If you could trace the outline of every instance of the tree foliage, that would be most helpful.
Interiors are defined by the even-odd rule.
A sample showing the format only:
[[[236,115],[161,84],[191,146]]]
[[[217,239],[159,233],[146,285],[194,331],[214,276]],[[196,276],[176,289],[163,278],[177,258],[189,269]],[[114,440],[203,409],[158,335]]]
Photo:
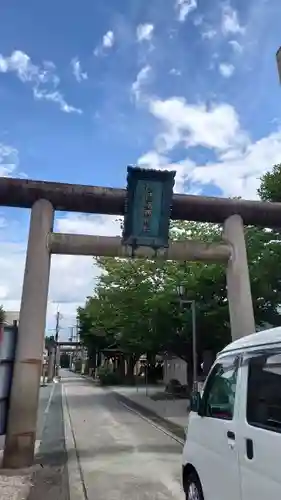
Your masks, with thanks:
[[[3,323],[5,319],[5,313],[4,309],[2,305],[0,305],[0,323]]]
[[[271,171],[268,172],[261,177],[261,182],[259,190],[258,188],[258,193],[260,197],[263,201],[280,202],[281,200],[281,164],[276,164]]]
[[[45,349],[49,350],[47,351],[49,352],[51,348],[55,345],[55,338],[52,334],[52,336],[45,336]]]
[[[187,293],[187,299],[195,301],[199,359],[204,349],[217,351],[230,341],[230,329],[226,285],[225,269],[223,265],[188,262],[184,263],[160,261],[153,262],[145,259],[132,260],[124,259],[100,258],[97,261],[102,271],[93,297],[88,298],[84,308],[80,308],[78,312],[82,336],[98,348],[116,344],[125,352],[138,357],[145,352],[152,353],[167,350],[189,361],[191,360],[191,330],[192,321],[190,308],[181,309],[175,292],[177,284],[184,283]],[[246,236],[254,309],[257,326],[281,324],[278,307],[281,302],[281,271],[279,271],[281,258],[280,234],[264,229],[247,227]],[[221,226],[204,223],[182,222],[172,222],[171,227],[171,238],[175,240],[191,239],[212,242],[221,240]]]
[[[219,351],[230,339],[230,329],[225,270],[223,265],[188,262],[184,263],[160,261],[96,258],[102,272],[93,297],[88,297],[85,306],[78,310],[81,334],[86,343],[98,350],[110,345],[116,345],[126,353],[131,354],[136,358],[144,353],[154,353],[167,350],[188,361],[192,366],[191,351],[191,330],[192,321],[190,307],[182,309],[175,293],[177,284],[185,285],[188,300],[195,300],[198,349],[199,359],[204,349]],[[281,237],[278,231],[247,226],[245,230],[254,311],[257,328],[280,325],[281,283]],[[211,243],[222,240],[221,226],[204,223],[182,222],[171,222],[170,239],[177,240],[193,239]],[[263,201],[281,202],[281,164],[277,164],[261,178],[261,183],[258,193]]]

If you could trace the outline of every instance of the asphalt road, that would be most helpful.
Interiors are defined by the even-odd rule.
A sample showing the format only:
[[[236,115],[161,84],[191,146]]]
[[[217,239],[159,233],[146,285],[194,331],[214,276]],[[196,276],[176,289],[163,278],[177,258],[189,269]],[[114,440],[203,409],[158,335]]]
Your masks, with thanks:
[[[184,496],[181,485],[181,459],[182,445],[178,442],[128,409],[109,392],[95,386],[86,380],[69,372],[62,372],[62,382],[66,397],[67,406],[69,414],[74,450],[68,450],[69,456],[68,464],[70,484],[70,489],[81,480],[82,486],[80,490],[80,495],[73,492],[73,499],[94,500],[183,500]],[[77,462],[76,475],[72,477],[75,469],[75,462]]]

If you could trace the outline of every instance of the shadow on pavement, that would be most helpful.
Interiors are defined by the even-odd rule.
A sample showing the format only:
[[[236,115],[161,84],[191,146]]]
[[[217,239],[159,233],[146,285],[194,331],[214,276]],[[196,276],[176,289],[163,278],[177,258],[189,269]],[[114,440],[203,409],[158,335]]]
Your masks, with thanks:
[[[138,445],[137,448],[132,445],[119,445],[115,444],[111,446],[106,445],[91,447],[84,448],[79,447],[79,458],[88,458],[93,459],[99,457],[105,456],[109,456],[113,457],[114,455],[131,454],[135,453],[142,454],[142,453],[149,454],[164,454],[164,456],[168,454],[178,454],[181,447],[181,445],[176,443],[173,445],[157,445],[153,444],[149,445]],[[69,455],[75,457],[76,449],[69,449]]]

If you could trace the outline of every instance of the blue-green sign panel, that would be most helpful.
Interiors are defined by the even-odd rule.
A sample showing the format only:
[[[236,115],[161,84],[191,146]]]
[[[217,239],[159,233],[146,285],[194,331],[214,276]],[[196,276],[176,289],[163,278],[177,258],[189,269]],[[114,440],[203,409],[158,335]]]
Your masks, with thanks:
[[[155,249],[163,247],[168,247],[169,235],[169,224],[174,182],[175,172],[152,170],[144,169],[136,167],[128,167],[127,186],[127,197],[124,220],[123,241],[123,245],[129,245],[136,249],[139,246],[148,246]]]

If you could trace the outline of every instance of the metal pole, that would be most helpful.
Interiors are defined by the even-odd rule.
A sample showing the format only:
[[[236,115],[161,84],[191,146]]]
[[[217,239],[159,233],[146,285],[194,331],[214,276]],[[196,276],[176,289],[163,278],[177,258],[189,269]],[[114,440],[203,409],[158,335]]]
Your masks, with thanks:
[[[194,390],[197,390],[197,352],[196,323],[196,304],[194,300],[192,302],[191,300],[192,320],[192,339],[193,359],[193,386]]]
[[[56,318],[55,339],[55,348],[54,367],[54,375],[55,377],[58,375],[57,358],[58,348],[58,344],[60,325],[60,313],[58,308],[59,306],[57,308]]]
[[[147,397],[148,394],[148,388],[147,383],[148,385],[148,360],[146,356],[145,374],[145,384],[146,388],[145,393]]]
[[[192,348],[193,368],[193,389],[197,391],[197,342],[196,321],[196,304],[195,300],[185,300],[181,298],[180,301],[180,305],[181,309],[185,304],[190,304],[191,308],[192,316]]]

